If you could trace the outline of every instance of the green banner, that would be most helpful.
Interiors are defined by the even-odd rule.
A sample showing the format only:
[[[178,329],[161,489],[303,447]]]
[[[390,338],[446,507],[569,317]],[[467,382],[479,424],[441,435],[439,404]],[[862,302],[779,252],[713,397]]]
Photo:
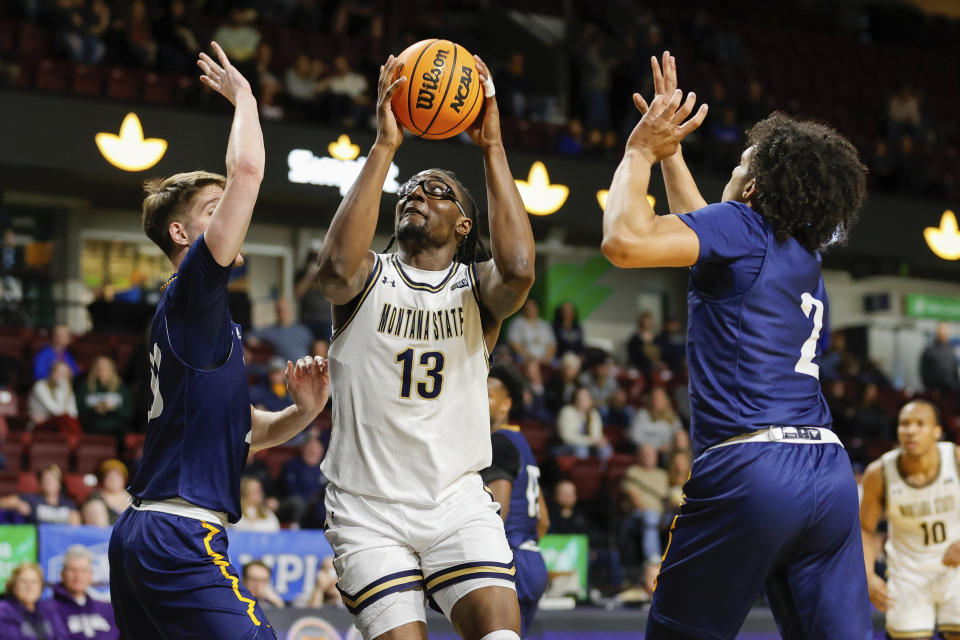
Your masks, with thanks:
[[[551,585],[548,590],[556,595],[559,580],[565,585],[560,589],[564,594],[583,599],[587,597],[587,575],[589,548],[587,535],[568,535],[550,534],[543,536],[539,542],[539,546],[549,574]]]
[[[36,528],[32,525],[0,525],[0,592],[4,591],[7,580],[13,569],[23,561],[37,562],[37,543]]]
[[[906,316],[921,318],[929,318],[943,320],[960,320],[960,297],[940,296],[921,294],[908,294],[906,298]]]

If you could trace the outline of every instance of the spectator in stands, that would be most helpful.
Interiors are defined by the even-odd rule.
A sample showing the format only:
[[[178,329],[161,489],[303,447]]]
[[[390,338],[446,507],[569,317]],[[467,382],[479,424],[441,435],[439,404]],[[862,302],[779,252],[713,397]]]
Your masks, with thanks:
[[[100,356],[94,360],[84,382],[79,391],[78,404],[79,416],[84,429],[88,433],[120,436],[130,430],[131,424],[132,405],[129,393],[119,376],[115,362],[107,356]]]
[[[629,364],[648,375],[660,364],[660,351],[656,341],[655,325],[652,312],[644,311],[638,317],[636,330],[627,343],[628,356]]]
[[[71,58],[75,62],[93,65],[99,64],[103,59],[106,52],[106,46],[102,39],[110,24],[110,10],[103,0],[95,0],[86,7],[84,2],[77,2],[73,0],[57,0],[49,15],[52,29],[55,49]]]
[[[564,406],[572,403],[574,395],[578,387],[578,383],[582,362],[580,356],[571,352],[563,353],[559,370],[551,378],[545,391],[545,398],[547,407],[553,414],[557,414]]]
[[[497,70],[497,94],[502,97],[498,102],[502,116],[524,119],[526,115],[526,92],[529,87],[529,80],[524,74],[524,65],[525,59],[522,51],[513,51],[504,66]]]
[[[285,378],[286,362],[280,356],[274,356],[269,362],[266,380],[251,388],[250,393],[250,403],[256,408],[268,411],[281,411],[294,403],[287,389]],[[307,351],[302,355],[307,355]]]
[[[265,506],[271,511],[276,513],[279,507],[279,502],[276,496],[275,483],[269,467],[261,456],[267,456],[265,451],[260,457],[250,450],[243,470],[242,477],[251,477],[257,479],[260,483],[262,491],[266,496],[264,502]]]
[[[231,63],[239,69],[243,66],[247,68],[254,66],[254,56],[262,37],[260,32],[256,26],[256,12],[252,9],[240,7],[234,7],[230,12],[230,21],[219,26],[215,32],[213,38],[221,47],[227,55]],[[256,77],[255,74],[243,72],[244,77]]]
[[[331,123],[348,127],[352,127],[363,121],[364,110],[369,105],[368,86],[366,78],[361,74],[352,69],[348,58],[342,54],[336,56],[333,61],[333,73],[319,83],[319,89],[327,104],[327,117]]]
[[[508,341],[516,356],[521,363],[531,360],[544,364],[550,363],[556,352],[556,342],[553,330],[549,323],[539,317],[539,304],[532,298],[528,298],[523,307],[521,317],[517,317],[511,322],[508,332]]]
[[[664,387],[655,387],[650,392],[647,398],[646,406],[637,411],[630,428],[630,439],[639,447],[645,444],[649,444],[659,451],[665,452],[669,451],[675,432],[682,429],[682,425],[672,406],[669,396]]]
[[[283,107],[278,103],[279,97],[283,90],[283,85],[279,78],[272,72],[270,65],[272,58],[272,49],[268,43],[260,41],[255,56],[255,62],[257,70],[258,81],[261,89],[260,97],[260,113],[263,118],[271,120],[282,120],[284,115]]]
[[[122,461],[115,459],[110,459],[102,462],[98,468],[99,486],[90,496],[90,500],[101,500],[107,508],[109,524],[114,524],[119,517],[130,504],[131,496],[126,490],[128,478],[128,469]]]
[[[548,423],[553,421],[555,413],[548,408],[545,388],[540,364],[534,361],[528,361],[523,367],[525,381],[523,397],[524,401],[522,411],[518,412],[523,418],[539,420]]]
[[[888,135],[893,138],[898,137],[903,134],[916,134],[921,124],[921,112],[920,95],[909,85],[903,85],[900,90],[891,96],[888,103]]]
[[[605,426],[617,427],[625,433],[629,429],[636,411],[628,402],[628,396],[626,391],[618,386],[617,390],[609,397],[607,406],[601,409],[601,414]]]
[[[285,463],[280,474],[280,481],[282,493],[285,497],[281,500],[277,515],[281,521],[293,523],[298,526],[306,528],[318,528],[323,526],[323,495],[327,480],[319,469],[325,450],[318,437],[311,435],[303,446],[301,455]]]
[[[748,86],[748,96],[745,102],[740,106],[741,122],[741,130],[745,131],[752,127],[755,123],[767,117],[773,109],[768,98],[765,97],[762,85],[756,80],[752,80]]]
[[[554,315],[553,326],[556,344],[556,352],[561,354],[571,352],[581,355],[584,350],[584,334],[580,323],[578,309],[572,301],[565,301],[556,307]]]
[[[78,438],[82,432],[78,417],[76,398],[72,387],[70,369],[65,362],[55,362],[48,377],[35,383],[28,398],[28,415],[36,427],[57,429],[68,438]]]
[[[157,60],[158,46],[153,34],[153,28],[146,3],[142,0],[133,0],[114,22],[114,39],[121,54],[123,62],[130,65],[153,67]]]
[[[586,387],[579,387],[574,395],[574,401],[561,409],[556,422],[557,432],[562,444],[554,448],[554,455],[573,455],[579,458],[586,458],[593,455],[606,459],[613,453],[603,434],[603,423],[590,392]]]
[[[194,32],[194,22],[188,18],[186,0],[171,0],[166,6],[160,19],[156,24],[155,30],[158,46],[158,62],[161,68],[183,72],[190,70],[192,63],[197,57],[201,49],[198,38]]]
[[[693,454],[689,432],[685,429],[680,429],[674,432],[671,444],[670,453],[671,458],[681,453],[686,453],[692,459]]]
[[[81,544],[70,546],[65,552],[60,583],[53,586],[53,606],[63,625],[69,632],[68,640],[115,640],[119,638],[119,632],[112,607],[109,602],[93,598],[88,591],[93,582],[93,559],[89,550]]]
[[[604,51],[601,33],[594,25],[588,24],[584,31],[581,42],[580,55],[577,59],[579,63],[581,97],[583,104],[586,129],[593,131],[604,131],[610,126],[609,116],[608,95],[611,83],[611,63]]]
[[[81,508],[82,524],[92,526],[105,528],[111,526],[108,509],[103,501],[98,499],[88,499]]]
[[[854,436],[874,439],[893,440],[895,436],[895,418],[888,413],[879,401],[879,389],[877,385],[871,383],[864,386],[860,402],[856,409],[854,416]]]
[[[579,378],[580,384],[588,389],[597,407],[602,408],[606,407],[610,399],[619,389],[615,374],[615,369],[612,356],[606,355],[589,370],[582,373]]]
[[[566,131],[561,136],[559,142],[559,152],[564,155],[569,156],[578,156],[582,154],[584,150],[584,131],[582,122],[578,119],[572,118],[568,123]]]
[[[275,591],[272,584],[272,572],[269,566],[259,560],[254,560],[244,565],[242,569],[242,580],[244,584],[263,609],[275,609],[284,608],[285,604],[281,597]]]
[[[576,486],[572,480],[564,478],[558,481],[554,488],[553,499],[548,509],[550,526],[548,532],[552,534],[591,534],[591,527],[589,521],[579,508]]]
[[[72,335],[68,326],[61,324],[53,326],[51,334],[51,343],[36,353],[33,363],[33,372],[34,380],[47,379],[54,362],[65,362],[74,376],[79,375],[82,371],[68,350],[68,346],[72,340]]]
[[[250,476],[244,476],[241,481],[241,518],[233,527],[238,530],[262,532],[270,533],[280,531],[280,523],[276,515],[266,507],[263,487],[257,478]]]
[[[948,323],[942,321],[937,327],[934,343],[926,348],[922,353],[920,363],[921,377],[924,385],[927,390],[951,393],[960,390],[960,374],[958,374],[958,360],[955,349],[950,340],[950,328]]]
[[[319,91],[319,76],[323,63],[315,63],[307,54],[301,54],[296,57],[293,65],[287,69],[284,75],[284,87],[291,106],[299,110],[303,116],[313,119],[320,119],[320,106],[318,101]]]
[[[299,305],[300,317],[300,322],[311,330],[315,338],[329,340],[332,333],[332,304],[322,295],[317,278],[319,269],[318,250],[314,249],[308,255],[305,263],[295,276],[296,284],[294,290],[294,296]]]
[[[289,300],[285,298],[278,298],[275,303],[276,323],[267,327],[253,331],[247,338],[248,343],[256,347],[260,342],[266,342],[272,345],[277,355],[284,359],[295,363],[300,358],[308,354],[313,340],[313,335],[307,327],[295,321],[293,311]]]
[[[43,571],[38,564],[31,562],[23,562],[13,569],[6,583],[6,596],[0,599],[0,638],[7,640],[66,640],[70,637],[60,618],[52,601],[40,599],[44,585]]]
[[[859,369],[856,357],[847,350],[846,335],[842,329],[838,329],[831,332],[829,338],[829,345],[820,358],[820,379],[825,381],[847,376],[855,376]]]
[[[640,568],[645,560],[656,560],[661,556],[660,533],[665,501],[669,495],[669,474],[657,465],[658,451],[653,445],[644,444],[640,446],[636,463],[628,468],[621,485],[621,491],[624,497],[623,506],[624,518],[621,529],[621,544],[620,551],[624,566],[635,570]]]
[[[683,370],[686,353],[686,337],[683,331],[680,320],[674,316],[669,316],[666,321],[661,332],[654,338],[659,350],[661,360],[676,374]]]
[[[40,494],[26,494],[20,497],[20,501],[28,506],[30,520],[35,523],[65,524],[76,525],[81,523],[80,515],[75,503],[62,492],[63,473],[58,465],[52,463],[43,467],[38,473]],[[23,513],[23,508],[17,508]]]
[[[338,578],[333,562],[333,556],[331,555],[323,558],[321,565],[317,572],[316,583],[307,603],[307,607],[316,608],[327,606],[336,606],[340,607],[344,606],[342,600],[341,594],[337,588]]]
[[[4,231],[2,244],[0,248],[0,305],[15,305],[23,300],[23,286],[20,278],[24,267],[24,247],[18,246],[15,232],[11,227]],[[14,309],[23,315],[23,310],[18,307]]]
[[[847,394],[846,383],[841,379],[833,379],[825,384],[825,397],[833,419],[833,429],[844,443],[856,436],[854,425],[856,407]]]

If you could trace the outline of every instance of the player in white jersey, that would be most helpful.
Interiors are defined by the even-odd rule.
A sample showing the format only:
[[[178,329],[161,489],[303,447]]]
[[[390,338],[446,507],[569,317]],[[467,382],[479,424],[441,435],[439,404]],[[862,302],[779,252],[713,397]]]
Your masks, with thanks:
[[[886,627],[891,638],[928,639],[938,630],[948,640],[960,640],[960,540],[960,450],[952,443],[938,442],[942,434],[938,410],[924,399],[907,403],[900,411],[897,432],[900,447],[885,454],[868,466],[863,479],[863,495],[860,514],[870,597],[875,606],[886,613]],[[888,522],[888,539],[885,546],[887,558],[887,581],[873,571],[878,548],[875,531],[879,520],[884,513]]]
[[[430,594],[462,637],[474,640],[518,640],[520,614],[513,582],[515,571],[497,506],[477,473],[492,463],[487,396],[488,349],[496,343],[502,320],[518,310],[534,280],[534,245],[531,227],[507,161],[500,134],[498,111],[488,70],[477,57],[478,72],[487,89],[485,112],[467,132],[482,151],[486,180],[492,259],[488,259],[479,240],[477,203],[452,172],[436,169],[421,171],[400,187],[394,221],[397,254],[377,254],[370,252],[388,168],[404,136],[391,110],[391,97],[406,78],[392,81],[397,63],[392,55],[381,69],[378,92],[378,136],[357,179],[339,207],[320,250],[318,276],[323,293],[334,305],[334,333],[329,350],[334,424],[330,447],[322,468],[328,480],[326,535],[334,550],[340,591],[364,638],[426,640],[425,595]]]

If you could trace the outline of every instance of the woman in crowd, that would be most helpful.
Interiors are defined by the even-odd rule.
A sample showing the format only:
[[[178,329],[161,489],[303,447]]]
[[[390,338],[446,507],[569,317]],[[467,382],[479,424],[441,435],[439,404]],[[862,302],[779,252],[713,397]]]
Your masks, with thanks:
[[[7,640],[68,640],[70,636],[62,621],[56,614],[55,607],[50,600],[40,601],[44,581],[42,568],[37,563],[25,562],[17,566],[12,572],[6,584],[6,596],[0,599],[0,638]]]
[[[647,406],[642,408],[635,414],[630,431],[630,438],[638,447],[643,444],[650,444],[665,454],[670,450],[674,433],[682,428],[681,422],[675,412],[665,389],[661,387],[655,387],[649,394]]]
[[[594,404],[593,397],[587,388],[581,387],[574,394],[573,403],[563,407],[557,418],[557,431],[562,443],[554,449],[555,455],[573,455],[579,458],[584,458],[594,455],[606,459],[613,453],[604,436],[602,419]]]
[[[266,507],[264,492],[260,480],[252,476],[244,476],[241,481],[241,507],[242,517],[233,527],[238,530],[262,532],[275,532],[280,530],[280,524],[276,514]]]
[[[37,427],[43,428],[50,427],[59,431],[69,438],[78,438],[82,431],[78,418],[78,408],[72,385],[72,373],[66,362],[58,361],[53,364],[47,378],[36,381],[28,398],[28,413],[33,424]]]
[[[584,347],[584,337],[577,308],[572,301],[565,301],[555,308],[553,327],[555,335],[557,348],[556,353],[561,354],[571,352],[582,354]]]
[[[126,465],[119,460],[111,459],[101,463],[98,470],[100,485],[98,489],[91,494],[90,500],[98,499],[102,501],[107,508],[109,524],[112,525],[129,505],[131,498],[125,488],[128,480],[128,471]]]
[[[29,518],[30,522],[39,524],[41,523],[77,525],[81,523],[81,517],[76,505],[72,500],[63,494],[62,489],[63,474],[58,465],[49,463],[38,472],[40,494],[11,495],[0,498],[0,508],[14,510]]]
[[[130,396],[117,371],[116,365],[112,359],[104,355],[95,359],[79,392],[78,405],[80,419],[86,433],[117,435],[123,434],[129,430],[132,411]]]

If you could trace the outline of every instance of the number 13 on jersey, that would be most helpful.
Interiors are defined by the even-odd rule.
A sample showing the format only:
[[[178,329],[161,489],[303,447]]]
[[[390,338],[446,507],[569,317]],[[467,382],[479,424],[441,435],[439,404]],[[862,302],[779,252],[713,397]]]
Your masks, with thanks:
[[[414,384],[413,375],[414,363],[417,358],[417,354],[413,348],[409,348],[397,354],[395,362],[401,365],[401,382],[400,397],[408,400],[414,387],[419,397],[430,400],[437,398],[442,391],[443,381],[443,369],[445,364],[444,353],[437,351],[420,352],[418,360],[420,365],[425,368],[425,378],[419,378]]]

